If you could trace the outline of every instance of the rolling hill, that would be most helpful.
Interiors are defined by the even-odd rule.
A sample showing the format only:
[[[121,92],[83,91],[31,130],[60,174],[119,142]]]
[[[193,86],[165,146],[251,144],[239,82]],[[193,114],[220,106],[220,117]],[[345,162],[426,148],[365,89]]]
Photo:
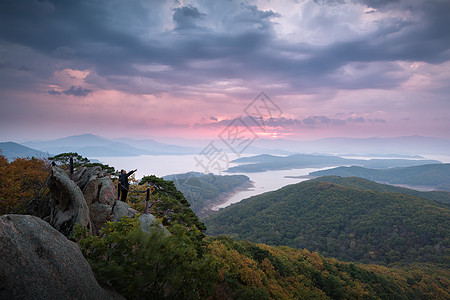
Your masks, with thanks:
[[[241,164],[230,168],[225,172],[234,173],[263,172],[273,170],[283,170],[307,168],[313,167],[317,168],[324,167],[349,165],[373,168],[380,168],[403,167],[414,166],[428,164],[436,164],[441,163],[437,160],[397,159],[371,159],[367,160],[363,159],[352,159],[344,158],[337,156],[327,155],[298,154],[287,156],[277,156],[265,154],[242,158],[234,160],[233,163]]]
[[[388,192],[406,194],[420,197],[428,199],[445,204],[450,204],[450,192],[444,191],[425,191],[427,192],[417,190],[379,183],[365,179],[357,177],[343,177],[331,175],[329,176],[323,176],[315,179],[311,179],[311,181],[320,181],[338,184],[346,187],[364,190],[368,190],[382,192]]]
[[[112,140],[91,134],[82,134],[53,140],[41,141],[33,141],[25,142],[23,145],[56,154],[68,152],[77,152],[83,156],[92,157],[115,156],[132,156],[147,155],[180,154],[187,154],[198,153],[193,148],[170,145],[151,140],[142,140],[124,139]]]
[[[428,262],[450,265],[448,258],[449,245],[450,211],[448,207],[431,200],[405,194],[365,190],[324,182],[319,179],[287,186],[275,191],[251,197],[224,209],[204,220],[210,235],[228,235],[244,240],[273,245],[283,245],[301,249],[305,248],[311,251],[317,251],[324,255],[347,261],[388,264],[393,263]]]
[[[185,197],[190,204],[192,209],[199,217],[203,217],[210,213],[212,208],[223,203],[224,202],[235,193],[253,186],[253,185],[248,176],[242,175],[222,175],[206,174],[195,172],[189,172],[189,173],[164,176],[164,179],[173,181],[177,189],[182,192]]]
[[[49,156],[48,153],[27,147],[14,142],[0,142],[0,154],[4,155],[8,160],[12,160],[18,157],[24,158],[27,157],[34,157],[45,158]]]
[[[404,168],[376,169],[372,169],[354,166],[350,167],[339,167],[321,171],[311,172],[309,176],[321,176],[332,175],[344,177],[359,177],[374,181],[392,184],[400,184],[412,186],[416,186],[420,188],[437,190],[450,191],[450,164],[430,164],[426,165],[414,166]]]

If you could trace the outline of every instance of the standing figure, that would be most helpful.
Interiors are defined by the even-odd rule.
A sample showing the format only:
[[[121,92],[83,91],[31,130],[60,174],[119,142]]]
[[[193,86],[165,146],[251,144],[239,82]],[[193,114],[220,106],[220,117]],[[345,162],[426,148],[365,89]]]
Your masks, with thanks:
[[[128,177],[132,175],[133,173],[137,171],[137,169],[131,171],[127,173],[126,172],[123,168],[120,175],[119,176],[118,196],[119,197],[121,201],[126,202],[129,186]]]

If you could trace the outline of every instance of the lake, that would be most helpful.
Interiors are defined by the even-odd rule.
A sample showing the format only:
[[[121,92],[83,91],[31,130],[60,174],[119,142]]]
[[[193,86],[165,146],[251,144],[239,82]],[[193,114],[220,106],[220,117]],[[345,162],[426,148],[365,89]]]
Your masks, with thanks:
[[[191,171],[204,172],[195,159],[196,155],[162,155],[158,156],[146,155],[141,156],[123,157],[96,157],[94,158],[105,164],[115,167],[118,170],[124,169],[128,171],[130,170],[137,169],[136,176],[139,179],[147,175],[155,175],[159,177],[174,174],[186,173]],[[307,179],[289,178],[285,178],[285,176],[294,176],[307,175],[311,172],[326,169],[334,167],[328,167],[326,168],[311,168],[288,170],[282,170],[252,173],[221,173],[221,175],[247,175],[254,183],[255,187],[245,191],[238,192],[225,203],[215,208],[216,209],[222,208],[252,196],[270,191],[276,190],[286,185],[293,184]],[[230,167],[237,164],[230,163]]]
[[[130,170],[137,169],[136,176],[139,179],[146,175],[155,175],[159,177],[174,174],[186,173],[192,171],[201,172],[205,172],[195,159],[199,155],[162,155],[158,156],[146,155],[141,156],[123,157],[95,157],[100,161],[105,164],[112,166],[119,170],[121,169]],[[252,196],[270,191],[276,190],[284,186],[300,182],[308,179],[290,178],[285,178],[285,176],[297,176],[308,175],[310,172],[337,167],[335,166],[323,168],[310,168],[287,170],[281,170],[252,173],[223,173],[220,175],[237,175],[241,174],[247,176],[255,183],[255,188],[237,193],[225,203],[214,208],[216,210],[230,205]],[[446,163],[450,162],[450,156],[437,156],[423,155],[428,159],[436,159]],[[229,168],[238,164],[230,163]],[[364,157],[364,159],[369,159],[373,157]],[[253,155],[241,155],[244,157]],[[230,158],[234,155],[230,153]]]
[[[232,173],[237,175],[242,174],[248,176],[254,183],[255,187],[246,191],[239,192],[232,197],[225,203],[213,208],[213,210],[217,210],[238,202],[249,197],[267,192],[276,190],[282,187],[287,185],[296,183],[307,180],[309,180],[305,178],[301,179],[297,178],[287,178],[284,176],[300,176],[307,175],[311,172],[328,169],[336,167],[337,166],[321,168],[310,168],[287,170],[268,171],[264,172],[250,173]]]

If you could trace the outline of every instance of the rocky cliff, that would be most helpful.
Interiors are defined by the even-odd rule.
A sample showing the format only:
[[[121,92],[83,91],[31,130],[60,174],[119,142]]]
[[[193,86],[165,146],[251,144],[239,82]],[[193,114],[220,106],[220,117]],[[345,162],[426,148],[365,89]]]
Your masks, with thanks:
[[[124,216],[132,217],[138,212],[131,208],[128,204],[117,200],[115,188],[113,183],[109,177],[104,173],[100,167],[92,167],[88,168],[84,167],[77,169],[73,175],[73,181],[66,171],[53,165],[48,183],[50,190],[51,198],[50,202],[40,204],[48,206],[46,209],[38,208],[37,211],[45,211],[48,215],[38,215],[48,222],[56,229],[69,238],[76,224],[80,224],[84,227],[88,228],[91,233],[97,234],[107,221],[115,221]]]

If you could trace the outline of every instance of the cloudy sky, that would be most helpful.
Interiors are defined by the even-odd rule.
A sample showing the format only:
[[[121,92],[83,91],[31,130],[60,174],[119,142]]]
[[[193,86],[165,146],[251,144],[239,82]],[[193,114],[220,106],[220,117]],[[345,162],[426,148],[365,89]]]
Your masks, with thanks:
[[[242,126],[248,126],[259,136],[304,139],[339,136],[356,137],[418,135],[450,138],[450,0],[297,0],[288,1],[196,0],[188,1],[136,0],[80,0],[74,1],[0,0],[0,140],[20,140],[58,137],[84,133],[92,133],[108,137],[136,137],[173,136],[210,138],[216,136],[238,117]]]

